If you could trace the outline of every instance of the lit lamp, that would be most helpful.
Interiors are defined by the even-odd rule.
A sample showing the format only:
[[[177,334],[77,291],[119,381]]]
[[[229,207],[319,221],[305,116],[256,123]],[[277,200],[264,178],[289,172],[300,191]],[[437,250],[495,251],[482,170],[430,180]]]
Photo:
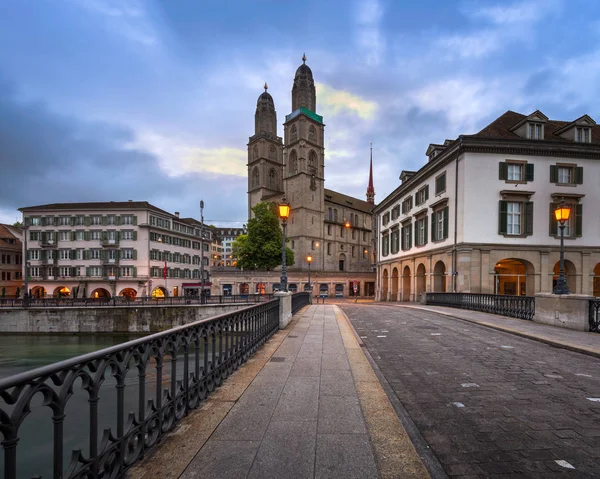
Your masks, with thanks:
[[[560,226],[561,238],[560,249],[560,262],[559,277],[553,291],[554,294],[570,294],[570,293],[565,276],[564,265],[564,232],[565,224],[569,219],[571,211],[571,207],[565,204],[564,199],[563,199],[558,207],[554,211],[555,217]]]
[[[282,203],[278,205],[278,209],[279,215],[282,221],[282,258],[281,283],[281,292],[287,292],[287,278],[286,255],[286,235],[287,219],[289,218],[290,210],[290,206],[284,197]]]
[[[308,255],[306,258],[308,265],[308,284],[310,289],[309,290],[309,294],[312,293],[312,286],[310,280],[310,268],[312,260],[313,259],[311,255]]]
[[[350,228],[351,226],[350,222],[349,221],[345,221],[345,225],[343,225],[347,228]]]

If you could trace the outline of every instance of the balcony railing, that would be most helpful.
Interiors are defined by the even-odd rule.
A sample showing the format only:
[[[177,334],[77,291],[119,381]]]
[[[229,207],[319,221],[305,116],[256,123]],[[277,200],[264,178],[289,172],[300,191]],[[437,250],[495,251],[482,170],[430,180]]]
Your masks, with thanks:
[[[426,298],[426,304],[458,308],[495,314],[523,319],[532,320],[535,313],[535,298],[527,296],[497,295],[493,294],[458,293],[424,293]]]
[[[118,247],[119,245],[119,241],[120,240],[116,239],[103,238],[101,241],[102,246],[107,247]]]
[[[104,258],[103,261],[104,264],[115,264],[115,265],[119,263],[119,258]]]
[[[40,242],[40,246],[44,248],[56,248],[57,246],[58,241],[55,239],[41,239]]]
[[[36,413],[37,428],[53,430],[52,448],[39,440],[36,448],[35,463],[27,466],[39,475],[51,465],[53,477],[76,478],[125,477],[127,470],[172,430],[190,411],[199,407],[205,398],[256,351],[279,328],[279,300],[274,300],[250,308],[207,319],[22,373],[0,380],[0,410],[5,479],[23,477],[23,459],[19,460],[19,450],[33,446],[22,440],[22,424],[30,412]],[[49,414],[40,415],[45,406],[53,412]],[[66,459],[68,450],[72,450],[68,465]],[[80,433],[88,440],[77,439]],[[77,409],[74,404],[84,405]]]

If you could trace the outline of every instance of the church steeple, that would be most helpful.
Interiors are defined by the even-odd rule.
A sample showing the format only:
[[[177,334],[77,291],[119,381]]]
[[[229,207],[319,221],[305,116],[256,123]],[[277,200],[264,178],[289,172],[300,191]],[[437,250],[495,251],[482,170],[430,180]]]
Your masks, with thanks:
[[[372,205],[376,204],[375,203],[374,198],[375,200],[375,192],[373,184],[373,178],[372,155],[372,144],[371,142],[370,155],[370,164],[369,177],[369,181],[366,194],[367,202]]]
[[[268,86],[265,81],[264,88],[264,92],[258,97],[255,115],[255,134],[266,133],[275,137],[277,136],[277,117],[273,97],[267,92]]]
[[[306,63],[306,55],[302,56],[303,64],[298,67],[295,76],[292,91],[292,112],[302,107],[306,108],[316,114],[316,91],[312,72]]]

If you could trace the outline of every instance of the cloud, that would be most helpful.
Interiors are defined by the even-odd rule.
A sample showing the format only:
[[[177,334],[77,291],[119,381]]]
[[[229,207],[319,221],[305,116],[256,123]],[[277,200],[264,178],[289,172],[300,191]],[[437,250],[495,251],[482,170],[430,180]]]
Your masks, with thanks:
[[[548,12],[548,10],[556,8],[559,3],[557,0],[542,0],[534,1],[530,0],[525,2],[509,5],[501,4],[503,5],[488,6],[477,9],[472,9],[464,10],[465,14],[476,19],[483,19],[498,25],[512,25],[518,23],[533,23],[542,19]]]
[[[356,9],[355,21],[356,25],[356,42],[363,57],[366,64],[372,66],[380,64],[383,58],[385,52],[386,46],[380,25],[381,20],[383,16],[383,7],[378,0],[359,0]]]
[[[377,103],[373,101],[369,101],[351,93],[343,90],[338,90],[328,85],[316,82],[316,86],[318,102],[323,114],[331,116],[345,112],[357,115],[362,119],[367,120],[373,119],[378,107]]]

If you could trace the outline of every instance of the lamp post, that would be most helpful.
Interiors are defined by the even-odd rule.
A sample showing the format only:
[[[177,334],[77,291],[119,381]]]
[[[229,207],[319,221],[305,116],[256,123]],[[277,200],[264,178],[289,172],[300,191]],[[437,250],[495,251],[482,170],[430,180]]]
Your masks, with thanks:
[[[165,289],[166,291],[165,298],[169,296],[168,287],[168,279],[167,281],[168,276],[167,259],[167,255],[163,250],[163,254],[165,258],[164,262],[163,273],[163,278],[165,282]],[[157,242],[158,242],[162,244],[162,237],[158,235]]]
[[[308,255],[306,258],[308,265],[308,279],[309,291],[309,295],[312,296],[312,287],[310,279],[310,270],[312,259],[313,259],[311,255]]]
[[[200,276],[201,280],[200,299],[201,304],[205,303],[204,302],[204,264],[203,260],[204,256],[203,243],[204,236],[203,213],[204,203],[202,199],[200,202],[201,228],[200,231],[200,244],[201,248],[200,263]]]
[[[290,210],[290,206],[284,197],[282,203],[278,205],[279,215],[282,221],[282,256],[281,285],[281,292],[287,292],[287,278],[286,255],[286,235],[287,219],[289,218]]]
[[[570,293],[565,276],[564,265],[564,232],[565,224],[569,219],[571,211],[571,207],[565,204],[564,198],[558,207],[554,210],[555,218],[560,224],[561,240],[560,247],[560,262],[559,277],[553,291],[554,294],[570,294]]]

